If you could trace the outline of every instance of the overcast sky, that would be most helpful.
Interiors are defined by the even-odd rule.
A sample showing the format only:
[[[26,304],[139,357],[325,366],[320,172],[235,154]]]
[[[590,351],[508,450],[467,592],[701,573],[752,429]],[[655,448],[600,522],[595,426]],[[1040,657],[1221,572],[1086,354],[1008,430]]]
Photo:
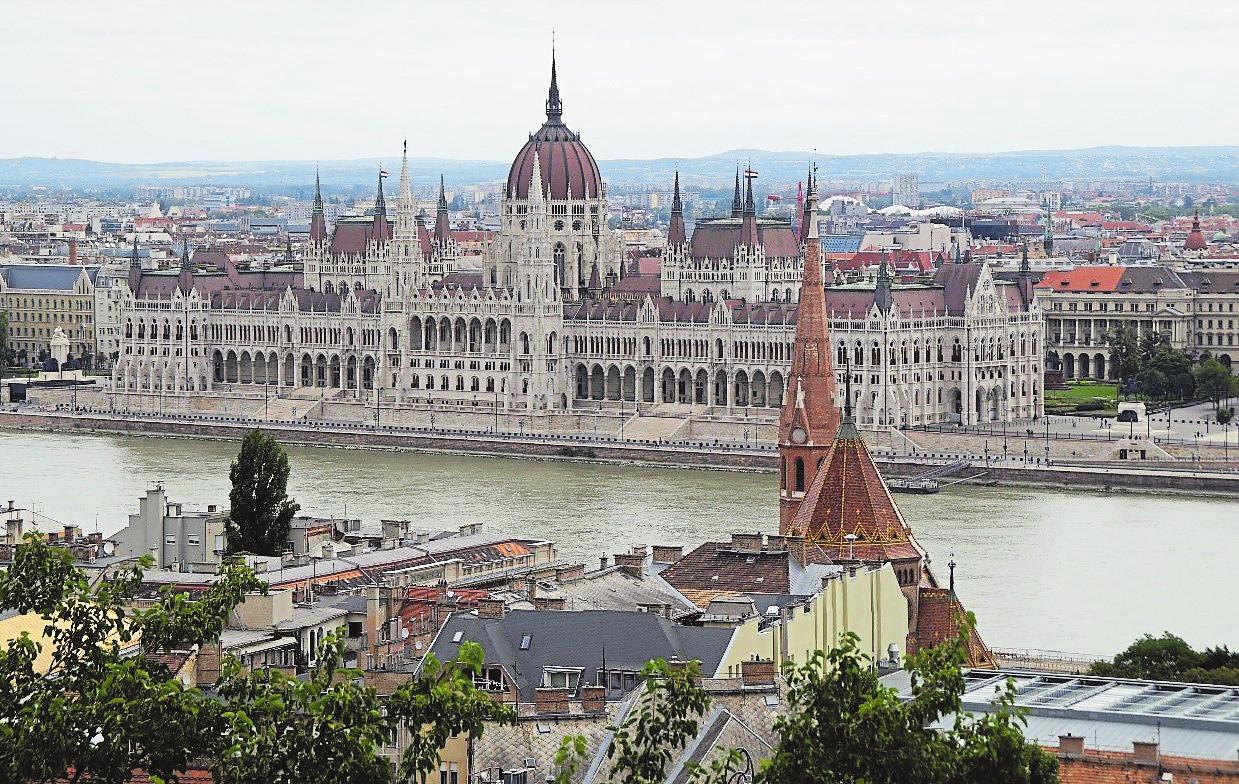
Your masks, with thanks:
[[[741,148],[847,153],[940,151],[971,152],[1111,145],[1239,145],[1239,12],[1235,0],[1093,0],[905,2],[645,2],[367,2],[95,2],[6,2],[0,64],[0,157],[52,156],[126,162],[208,159],[339,159],[394,155],[405,135],[418,156],[507,160],[543,118],[552,29],[556,31],[565,120],[601,159],[694,156]]]

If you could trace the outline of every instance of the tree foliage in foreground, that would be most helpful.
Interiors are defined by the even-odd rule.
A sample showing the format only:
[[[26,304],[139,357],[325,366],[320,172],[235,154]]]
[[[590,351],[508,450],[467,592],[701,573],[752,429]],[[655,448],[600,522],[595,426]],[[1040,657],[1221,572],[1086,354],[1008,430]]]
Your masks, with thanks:
[[[1058,780],[1058,760],[1023,736],[1024,719],[1015,704],[1014,687],[1009,681],[995,696],[993,711],[977,717],[961,710],[967,645],[973,621],[968,615],[958,638],[908,657],[904,666],[913,679],[910,699],[901,699],[895,690],[881,685],[868,657],[858,649],[859,638],[849,633],[829,652],[818,651],[807,663],[783,665],[789,711],[775,722],[777,740],[773,755],[755,771],[754,781],[763,784],[897,784],[912,781],[934,784],[1055,784]],[[708,708],[708,696],[688,670],[670,670],[660,661],[646,666],[646,688],[626,720],[614,729],[614,740],[607,753],[612,759],[611,781],[624,784],[652,784],[663,781],[669,765],[699,729],[698,721]],[[710,764],[692,769],[693,784],[725,784],[745,768],[739,749],[726,749]],[[586,751],[583,737],[566,737],[556,758],[559,784],[571,781]]]
[[[165,591],[149,609],[130,607],[142,580],[141,566],[125,569],[108,581],[93,587],[66,551],[31,535],[18,550],[11,569],[0,575],[0,609],[34,614],[45,620],[43,643],[24,635],[0,649],[0,698],[0,780],[17,782],[88,781],[97,784],[123,784],[136,768],[147,771],[155,781],[171,781],[192,765],[207,764],[219,782],[293,784],[420,782],[437,767],[439,750],[452,734],[480,735],[485,722],[513,722],[513,712],[474,688],[472,677],[481,664],[482,652],[475,644],[462,645],[458,659],[444,664],[428,661],[422,672],[384,698],[360,681],[360,672],[342,667],[343,644],[329,636],[319,652],[319,663],[304,680],[276,672],[245,672],[233,658],[226,659],[214,693],[184,686],[165,666],[144,655],[127,655],[126,649],[138,644],[146,654],[218,641],[230,612],[247,593],[266,589],[247,568],[229,564],[211,587],[197,597]],[[381,753],[382,747],[400,732],[408,744],[395,775]],[[44,644],[53,654],[47,670],[35,665]]]
[[[274,437],[255,428],[244,437],[237,459],[231,465],[230,515],[227,524],[227,544],[229,552],[274,556],[281,554],[291,525],[292,518],[301,507],[287,496],[287,484],[290,468],[287,453]]]
[[[1202,651],[1196,651],[1183,639],[1167,631],[1161,636],[1144,635],[1108,662],[1104,661],[1094,663],[1089,670],[1090,674],[1103,676],[1203,683],[1239,686],[1239,652],[1232,652],[1225,646],[1206,648]]]

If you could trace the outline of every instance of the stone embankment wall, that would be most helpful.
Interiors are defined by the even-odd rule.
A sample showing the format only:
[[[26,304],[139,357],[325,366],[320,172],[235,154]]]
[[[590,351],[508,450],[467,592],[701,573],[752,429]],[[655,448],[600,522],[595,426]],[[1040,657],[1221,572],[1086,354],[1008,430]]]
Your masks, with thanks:
[[[777,453],[715,446],[666,445],[594,441],[585,436],[558,438],[523,438],[515,435],[489,436],[484,434],[439,432],[429,433],[390,432],[307,426],[296,427],[266,422],[263,427],[285,443],[316,446],[393,449],[540,459],[560,459],[656,465],[671,467],[774,472],[777,468]],[[1142,463],[1073,464],[1065,461],[1051,466],[974,465],[946,482],[960,479],[977,484],[989,483],[1185,491],[1229,494],[1239,492],[1239,473],[1211,470],[1180,470],[1178,464]],[[30,430],[78,431],[240,440],[256,423],[130,419],[105,415],[36,414],[21,412],[0,412],[0,427]],[[891,477],[916,475],[942,462],[931,451],[918,458],[877,456],[884,473]],[[886,444],[872,444],[879,451]]]

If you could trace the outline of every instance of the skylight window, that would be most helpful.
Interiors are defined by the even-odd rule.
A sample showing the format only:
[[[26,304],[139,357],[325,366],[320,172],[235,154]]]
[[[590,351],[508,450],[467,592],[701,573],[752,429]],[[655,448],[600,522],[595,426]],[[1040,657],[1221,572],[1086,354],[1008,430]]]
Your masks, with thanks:
[[[461,642],[463,638],[463,631],[458,631],[454,633],[452,638],[452,642],[457,644]]]
[[[531,645],[531,635],[526,634],[522,636],[519,646],[520,650],[529,650]]]

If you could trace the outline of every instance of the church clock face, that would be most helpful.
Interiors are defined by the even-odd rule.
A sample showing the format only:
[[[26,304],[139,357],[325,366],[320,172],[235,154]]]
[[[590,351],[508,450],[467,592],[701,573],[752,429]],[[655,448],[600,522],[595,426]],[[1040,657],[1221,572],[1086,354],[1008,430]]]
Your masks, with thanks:
[[[807,434],[804,428],[796,425],[791,431],[790,436],[792,442],[796,444],[804,444],[807,439]]]

